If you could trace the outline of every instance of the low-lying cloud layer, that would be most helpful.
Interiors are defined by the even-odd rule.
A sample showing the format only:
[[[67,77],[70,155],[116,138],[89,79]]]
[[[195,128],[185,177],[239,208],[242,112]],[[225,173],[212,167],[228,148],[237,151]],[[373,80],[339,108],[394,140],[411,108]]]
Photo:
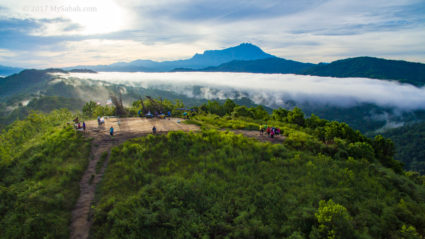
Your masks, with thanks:
[[[425,88],[420,88],[407,84],[401,84],[396,82],[363,78],[340,78],[296,75],[288,74],[268,74],[234,73],[183,72],[169,73],[145,73],[101,72],[96,74],[72,73],[66,77],[72,77],[105,81],[117,84],[140,87],[167,90],[193,97],[211,99],[219,99],[248,97],[256,103],[274,107],[286,105],[288,101],[292,100],[298,103],[307,103],[311,105],[324,105],[348,107],[363,103],[372,103],[379,106],[395,108],[399,110],[412,110],[425,109]]]

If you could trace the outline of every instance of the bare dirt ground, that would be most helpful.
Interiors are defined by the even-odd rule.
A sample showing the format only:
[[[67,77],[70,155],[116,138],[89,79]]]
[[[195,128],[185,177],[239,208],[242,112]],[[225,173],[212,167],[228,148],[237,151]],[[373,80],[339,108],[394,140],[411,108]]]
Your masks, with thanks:
[[[190,125],[182,123],[182,119],[175,118],[167,119],[124,118],[110,118],[105,120],[105,125],[99,126],[96,120],[86,122],[86,131],[84,134],[88,137],[93,139],[91,153],[91,159],[87,168],[80,182],[80,194],[72,214],[70,229],[70,239],[84,239],[88,238],[91,226],[90,209],[95,197],[96,186],[101,180],[107,166],[108,160],[105,161],[100,170],[96,171],[96,166],[104,152],[109,152],[112,147],[120,144],[132,138],[144,136],[151,134],[153,126],[155,126],[158,134],[166,133],[170,131],[200,131],[199,127],[195,125]],[[268,138],[267,135],[260,135],[258,131],[236,130],[230,130],[237,134],[242,134],[248,137],[252,137],[264,142],[280,143],[284,140],[284,136],[279,136],[273,139]],[[111,126],[114,128],[114,136],[112,137],[108,134]]]

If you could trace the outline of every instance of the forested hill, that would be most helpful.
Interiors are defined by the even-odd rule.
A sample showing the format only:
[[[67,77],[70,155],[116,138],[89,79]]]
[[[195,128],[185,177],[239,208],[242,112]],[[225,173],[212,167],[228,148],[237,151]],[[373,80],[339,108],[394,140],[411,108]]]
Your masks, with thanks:
[[[397,153],[394,158],[405,163],[405,169],[416,171],[424,175],[425,175],[425,122],[420,122],[422,123],[411,124],[398,128],[390,130],[384,133],[384,136],[391,138],[397,147],[396,148]]]
[[[212,66],[204,68],[177,68],[172,71],[195,71],[228,72],[270,73],[280,73],[284,74],[289,73],[296,74],[320,76],[341,77],[359,77],[389,80],[395,80],[403,83],[407,83],[418,86],[425,86],[425,64],[404,61],[392,60],[370,57],[360,57],[338,60],[331,63],[325,63],[315,64],[299,62],[276,57],[271,58],[252,60],[239,60],[227,62],[217,66]]]
[[[380,136],[371,139],[352,129],[347,124],[323,120],[314,115],[307,119],[300,109],[275,109],[271,115],[262,106],[250,107],[236,105],[233,101],[229,100],[222,104],[211,101],[193,108],[197,111],[189,112],[190,119],[179,123],[200,125],[201,130],[197,132],[172,132],[133,139],[111,150],[103,179],[96,191],[96,199],[91,208],[90,218],[92,225],[90,238],[137,238],[141,235],[147,238],[413,238],[421,239],[425,234],[425,178],[414,172],[406,172],[401,168],[401,164],[393,159],[394,149],[392,142]],[[24,121],[17,121],[0,134],[0,226],[0,238],[69,238],[70,213],[77,198],[79,181],[90,158],[90,141],[66,124],[76,116],[65,110],[44,114],[31,114]],[[160,109],[172,112],[174,118],[181,116],[182,101],[174,103],[164,99],[151,101],[146,99],[143,103],[137,101],[120,113],[122,117],[135,117],[139,111]],[[102,114],[112,115],[116,113],[114,106],[101,106],[89,101],[78,116],[84,121]],[[282,132],[275,140],[258,134],[259,125],[265,125],[280,128]],[[237,133],[254,132],[250,138]],[[108,160],[106,150],[103,159]]]
[[[314,66],[314,64],[298,62],[275,57],[271,58],[263,59],[248,61],[233,61],[226,63],[220,65],[216,67],[210,67],[202,69],[200,71],[223,72],[239,72],[262,73],[283,73],[281,74],[293,73],[294,74],[305,71],[309,69]]]
[[[32,69],[28,70],[24,70],[19,73],[11,75],[0,80],[0,98],[5,97],[12,96],[15,94],[21,94],[24,92],[29,92],[34,93],[38,90],[44,88],[46,84],[51,78],[48,73],[59,72],[63,73],[67,72],[60,69],[53,69],[39,70]]]
[[[342,77],[362,77],[379,79],[396,80],[403,83],[408,83],[419,86],[423,86],[425,83],[425,64],[402,61],[389,60],[371,57],[358,57],[354,58],[351,58],[335,61],[329,64],[320,64],[309,69],[301,73],[305,74],[321,76]]]

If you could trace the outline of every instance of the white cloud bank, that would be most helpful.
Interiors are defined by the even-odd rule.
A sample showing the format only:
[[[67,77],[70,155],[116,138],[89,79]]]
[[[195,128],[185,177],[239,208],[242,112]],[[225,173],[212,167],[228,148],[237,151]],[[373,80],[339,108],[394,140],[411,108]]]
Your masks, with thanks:
[[[425,87],[420,88],[407,84],[401,84],[396,82],[363,78],[340,78],[296,75],[290,74],[268,74],[234,73],[185,72],[167,73],[150,73],[138,72],[134,73],[112,72],[101,72],[96,74],[74,73],[64,76],[105,81],[117,84],[167,90],[193,97],[200,97],[210,99],[217,99],[248,97],[256,103],[271,106],[284,106],[288,100],[293,100],[299,103],[320,104],[345,107],[352,106],[362,103],[372,103],[384,107],[396,108],[400,110],[412,110],[425,109]]]

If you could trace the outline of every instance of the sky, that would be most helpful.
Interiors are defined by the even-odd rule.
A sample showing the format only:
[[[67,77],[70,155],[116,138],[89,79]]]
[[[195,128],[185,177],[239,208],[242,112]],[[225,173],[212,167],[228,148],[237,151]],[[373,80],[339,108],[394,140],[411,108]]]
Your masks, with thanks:
[[[419,62],[425,63],[425,0],[238,0],[145,0],[141,1],[131,0],[1,0],[0,5],[0,65],[37,68],[108,64],[143,59],[149,59],[158,61],[184,59],[210,49],[222,49],[247,42],[257,45],[266,52],[283,58],[312,63],[326,62],[349,57],[370,56]]]

